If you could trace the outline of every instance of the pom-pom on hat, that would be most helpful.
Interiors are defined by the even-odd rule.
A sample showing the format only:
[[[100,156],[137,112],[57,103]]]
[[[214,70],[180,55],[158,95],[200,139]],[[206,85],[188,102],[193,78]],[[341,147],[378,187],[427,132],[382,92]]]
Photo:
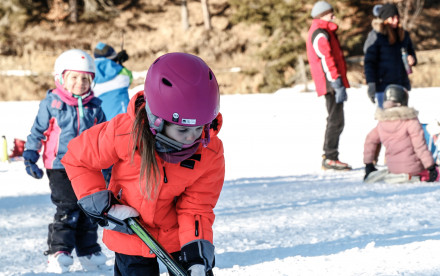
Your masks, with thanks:
[[[311,16],[314,18],[318,18],[328,13],[333,11],[333,7],[328,3],[324,1],[319,1],[314,4],[314,5],[311,12]]]
[[[379,12],[383,5],[382,4],[378,4],[373,7],[373,11],[372,11],[374,16],[377,17],[379,17]]]
[[[116,58],[117,54],[113,47],[111,47],[111,46],[101,42],[99,42],[96,46],[94,50],[94,57],[97,58],[103,57],[105,58],[112,59]]]
[[[385,4],[380,8],[378,17],[382,19],[383,20],[385,20],[390,17],[397,15],[399,16],[399,13],[397,8],[396,5],[388,3],[389,4]]]

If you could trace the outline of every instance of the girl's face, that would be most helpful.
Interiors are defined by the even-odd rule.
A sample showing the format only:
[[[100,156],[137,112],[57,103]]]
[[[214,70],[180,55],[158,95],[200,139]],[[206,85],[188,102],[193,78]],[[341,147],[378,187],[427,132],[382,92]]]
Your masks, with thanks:
[[[399,23],[399,16],[397,15],[390,17],[385,20],[385,24],[386,23],[392,27],[393,28],[397,28]]]
[[[195,142],[198,138],[200,138],[204,128],[204,126],[187,127],[174,124],[165,124],[164,129],[164,134],[168,137],[174,140],[183,144],[191,144]]]
[[[73,71],[66,71],[63,76],[64,80],[64,88],[71,93],[75,95],[81,95],[87,92],[90,88],[91,83],[90,82],[90,74]]]

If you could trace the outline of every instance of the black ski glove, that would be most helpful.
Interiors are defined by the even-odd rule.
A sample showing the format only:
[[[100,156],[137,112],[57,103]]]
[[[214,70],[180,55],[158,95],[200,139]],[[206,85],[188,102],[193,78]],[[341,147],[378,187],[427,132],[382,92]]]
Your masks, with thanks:
[[[373,163],[368,163],[367,165],[366,163],[365,169],[365,173],[364,180],[366,179],[371,172],[376,171],[377,171],[377,170]]]
[[[372,83],[368,83],[368,95],[370,99],[373,102],[371,103],[375,103],[376,86],[377,85],[373,82],[370,82]]]
[[[181,255],[180,260],[184,268],[188,271],[188,275],[193,276],[209,276],[213,275],[212,268],[215,266],[214,248],[213,244],[206,240],[195,240],[184,245],[181,249]]]
[[[115,61],[121,65],[126,61],[130,58],[129,57],[125,50],[121,50],[123,51],[120,51],[114,59],[114,61]]]
[[[429,180],[428,178],[427,182],[434,182],[436,181],[438,176],[438,172],[435,164],[427,168],[428,172],[429,170]]]
[[[98,223],[101,226],[107,229],[127,234],[133,234],[132,230],[125,220],[130,217],[136,217],[140,215],[135,209],[129,206],[120,204],[115,198],[112,192],[108,190],[103,190],[79,199],[78,204],[81,209],[85,213]]]

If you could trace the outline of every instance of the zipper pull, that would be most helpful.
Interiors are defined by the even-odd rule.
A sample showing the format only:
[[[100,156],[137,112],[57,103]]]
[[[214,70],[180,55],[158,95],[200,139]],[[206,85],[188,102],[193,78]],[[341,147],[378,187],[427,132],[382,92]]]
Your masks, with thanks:
[[[199,235],[199,222],[197,219],[195,222],[195,236],[198,237]]]
[[[165,167],[163,167],[164,177],[164,183],[168,183],[167,177],[166,176]]]

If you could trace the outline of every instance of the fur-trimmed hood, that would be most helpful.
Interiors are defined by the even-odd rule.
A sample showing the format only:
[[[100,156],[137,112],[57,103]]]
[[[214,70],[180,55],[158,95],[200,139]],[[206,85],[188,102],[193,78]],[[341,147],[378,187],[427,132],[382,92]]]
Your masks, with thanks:
[[[386,121],[401,120],[405,120],[414,119],[418,117],[418,111],[411,107],[404,106],[400,106],[398,107],[394,107],[386,109],[377,108],[375,115],[375,119],[379,121]]]

